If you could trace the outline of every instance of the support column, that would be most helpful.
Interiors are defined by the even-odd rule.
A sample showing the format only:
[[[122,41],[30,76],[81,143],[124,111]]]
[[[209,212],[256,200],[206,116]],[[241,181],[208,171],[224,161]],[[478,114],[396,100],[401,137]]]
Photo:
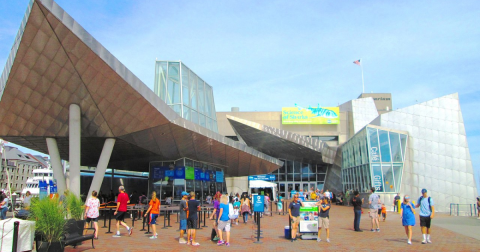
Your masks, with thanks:
[[[69,177],[70,183],[69,188],[70,192],[80,197],[80,174],[81,140],[81,111],[79,105],[75,104],[71,104],[69,108],[69,164],[70,162]]]
[[[57,187],[58,193],[59,195],[63,195],[64,191],[67,189],[66,184],[63,167],[61,161],[61,159],[59,153],[57,142],[55,138],[46,138],[46,141],[50,157],[50,160],[53,172],[54,178],[56,179],[57,183]]]
[[[98,193],[100,189],[105,176],[105,174],[113,149],[116,140],[113,138],[109,138],[107,139],[106,139],[101,153],[99,161],[97,165],[93,179],[88,193],[87,198],[88,199],[90,198],[92,193],[94,190]]]

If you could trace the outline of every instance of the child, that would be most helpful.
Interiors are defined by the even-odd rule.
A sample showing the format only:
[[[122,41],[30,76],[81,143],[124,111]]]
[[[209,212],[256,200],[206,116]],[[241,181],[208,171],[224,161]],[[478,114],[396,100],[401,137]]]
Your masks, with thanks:
[[[235,202],[233,204],[234,211],[233,215],[238,217],[235,220],[235,224],[238,225],[239,220],[238,218],[241,204],[240,203],[239,199],[237,198],[235,198]]]
[[[159,200],[157,199],[155,190],[152,193],[152,198],[149,204],[149,208],[148,209],[144,215],[144,217],[147,217],[147,214],[150,212],[149,224],[152,229],[153,233],[153,235],[149,238],[152,239],[157,239],[158,235],[156,231],[156,225],[155,227],[156,221],[156,220],[160,212],[160,206],[161,204]]]
[[[386,206],[383,204],[382,203],[381,211],[383,219],[383,222],[385,222],[386,218],[387,211],[386,210]]]

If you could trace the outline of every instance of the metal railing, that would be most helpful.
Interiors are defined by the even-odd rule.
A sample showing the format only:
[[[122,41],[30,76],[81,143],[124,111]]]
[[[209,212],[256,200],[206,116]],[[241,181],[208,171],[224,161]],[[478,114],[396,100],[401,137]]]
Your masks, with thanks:
[[[450,215],[459,216],[477,216],[477,209],[476,204],[462,204],[450,203]]]

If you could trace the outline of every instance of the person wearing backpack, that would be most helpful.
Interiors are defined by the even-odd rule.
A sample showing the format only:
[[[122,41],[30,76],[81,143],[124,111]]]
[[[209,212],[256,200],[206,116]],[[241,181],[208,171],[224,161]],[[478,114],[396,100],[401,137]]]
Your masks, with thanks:
[[[423,236],[423,240],[421,244],[432,243],[430,239],[431,225],[431,219],[433,219],[435,214],[434,203],[433,199],[432,198],[427,196],[427,191],[426,189],[422,189],[422,195],[418,200],[418,204],[417,202],[416,208],[420,208],[420,221],[421,231]]]
[[[220,239],[217,243],[218,247],[225,244],[226,246],[230,246],[230,226],[231,228],[229,214],[230,208],[227,195],[222,195],[220,199],[219,217],[218,226],[218,230],[217,232]],[[226,243],[223,239],[222,231],[226,231]]]

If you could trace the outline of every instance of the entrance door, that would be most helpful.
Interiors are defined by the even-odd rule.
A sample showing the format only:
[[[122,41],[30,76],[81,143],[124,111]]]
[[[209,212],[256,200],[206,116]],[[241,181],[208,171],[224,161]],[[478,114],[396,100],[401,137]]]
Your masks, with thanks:
[[[287,194],[287,190],[286,192],[287,187],[285,183],[279,183],[279,190],[278,194],[283,197],[284,197],[284,199]]]

